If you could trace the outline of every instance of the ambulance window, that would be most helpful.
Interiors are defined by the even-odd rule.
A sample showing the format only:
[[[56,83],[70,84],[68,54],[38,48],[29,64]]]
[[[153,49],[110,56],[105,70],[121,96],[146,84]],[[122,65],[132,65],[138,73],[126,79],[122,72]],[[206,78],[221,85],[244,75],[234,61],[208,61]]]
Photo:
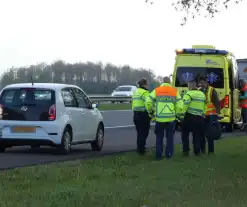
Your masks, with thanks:
[[[224,71],[222,68],[218,68],[200,67],[178,67],[177,70],[176,75],[175,86],[178,87],[187,87],[187,83],[193,80],[197,81],[199,77],[207,77],[209,83],[212,87],[219,88],[224,88]]]
[[[231,64],[228,69],[229,83],[229,87],[232,91],[234,88],[234,83],[233,85],[234,81],[233,74],[233,68]]]
[[[233,57],[232,58],[232,63],[234,71],[234,80],[235,88],[239,88],[238,73],[238,67],[236,59]]]

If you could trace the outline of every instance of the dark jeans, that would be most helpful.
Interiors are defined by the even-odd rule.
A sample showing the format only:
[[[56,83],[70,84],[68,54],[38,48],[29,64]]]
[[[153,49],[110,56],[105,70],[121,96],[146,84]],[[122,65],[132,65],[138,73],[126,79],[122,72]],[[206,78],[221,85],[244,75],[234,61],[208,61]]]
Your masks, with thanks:
[[[245,125],[247,122],[247,108],[242,108],[241,113],[242,118]]]
[[[209,136],[206,138],[204,133],[204,135],[201,140],[201,150],[204,154],[205,153],[206,145],[206,140],[207,138],[208,148],[208,153],[213,153],[214,151],[214,139]],[[220,127],[220,123],[219,123],[217,115],[209,115],[211,116],[207,116],[205,120],[206,122],[206,126],[207,124],[206,130],[210,130],[210,127],[208,127],[214,124],[217,124],[218,126],[219,127]]]
[[[202,137],[204,137],[204,134],[205,122],[204,118],[200,116],[194,115],[187,113],[181,125],[181,134],[182,138],[183,150],[184,153],[188,153],[190,151],[189,144],[189,136],[190,132],[192,132],[193,138],[193,146],[195,156],[200,154],[200,146]]]
[[[150,126],[150,118],[147,112],[140,112],[134,111],[134,115],[133,120],[136,128],[137,134],[137,151],[140,153],[144,153],[145,151],[146,141],[149,134]]]
[[[168,158],[172,157],[174,152],[174,137],[175,125],[175,121],[171,122],[156,122],[155,128],[156,140],[156,158],[159,159],[162,157],[163,151],[163,141],[165,133],[165,129],[166,131],[166,139],[165,156]]]

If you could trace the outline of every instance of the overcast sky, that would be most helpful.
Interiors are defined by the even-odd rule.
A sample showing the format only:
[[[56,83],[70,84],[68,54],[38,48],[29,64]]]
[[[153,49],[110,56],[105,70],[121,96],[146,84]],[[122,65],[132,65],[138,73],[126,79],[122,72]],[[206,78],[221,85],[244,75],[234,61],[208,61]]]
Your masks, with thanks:
[[[156,74],[163,75],[167,75],[171,73],[174,65],[175,53],[175,48],[189,47],[194,44],[212,44],[221,49],[226,49],[231,51],[239,58],[247,57],[246,31],[244,27],[247,17],[247,1],[231,7],[226,11],[224,11],[213,19],[204,19],[190,20],[186,26],[180,27],[181,18],[181,14],[177,13],[170,5],[171,0],[155,0],[154,5],[144,4],[145,0],[0,0],[0,73],[13,66],[22,66],[44,62],[51,62],[57,59],[62,59],[68,62],[85,61],[95,61],[110,62],[117,65],[129,64],[134,67],[141,67],[150,68],[154,70]]]

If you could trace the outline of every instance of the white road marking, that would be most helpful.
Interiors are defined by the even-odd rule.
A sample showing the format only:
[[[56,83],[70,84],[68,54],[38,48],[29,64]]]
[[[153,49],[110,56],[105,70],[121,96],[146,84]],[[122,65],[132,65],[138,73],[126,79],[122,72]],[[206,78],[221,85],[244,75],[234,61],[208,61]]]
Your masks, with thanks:
[[[99,111],[104,113],[109,112],[120,112],[133,111],[131,110],[109,110],[101,111],[101,110]]]
[[[135,125],[123,125],[121,126],[115,126],[105,127],[105,129],[113,129],[124,128],[128,128],[135,127]],[[156,124],[152,123],[151,122],[151,126],[154,126]]]
[[[105,129],[111,129],[124,128],[128,128],[136,126],[134,125],[124,125],[122,126],[117,126],[105,127]]]

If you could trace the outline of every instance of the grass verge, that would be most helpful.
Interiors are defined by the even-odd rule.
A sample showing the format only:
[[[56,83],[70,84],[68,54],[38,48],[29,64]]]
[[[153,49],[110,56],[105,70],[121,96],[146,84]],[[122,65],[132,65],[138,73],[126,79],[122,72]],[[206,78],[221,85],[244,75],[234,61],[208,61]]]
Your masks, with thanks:
[[[5,171],[0,173],[1,186],[0,189],[0,207],[22,207],[26,206],[45,207],[79,207],[83,206],[88,207],[139,207],[145,205],[149,207],[167,206],[212,207],[221,206],[228,207],[247,206],[247,198],[246,194],[247,190],[246,180],[247,176],[247,167],[246,163],[247,155],[247,139],[242,137],[241,138],[227,139],[218,141],[216,145],[217,153],[215,156],[190,157],[184,158],[177,155],[170,160],[154,161],[154,154],[151,152],[142,158],[133,153],[127,153],[121,156],[113,156],[84,161],[78,161]]]
[[[131,109],[131,104],[129,103],[114,103],[110,104],[99,104],[99,105],[98,109],[103,111],[104,110],[127,110]]]

